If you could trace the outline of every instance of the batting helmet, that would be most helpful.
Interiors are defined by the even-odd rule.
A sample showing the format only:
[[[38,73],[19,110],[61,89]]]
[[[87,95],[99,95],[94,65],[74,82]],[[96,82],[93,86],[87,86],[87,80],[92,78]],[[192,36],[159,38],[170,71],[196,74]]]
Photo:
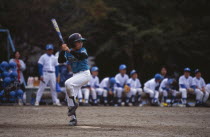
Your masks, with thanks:
[[[160,80],[164,77],[160,76],[162,75],[158,73],[157,74],[156,73],[154,77],[155,79],[156,80]]]
[[[9,94],[11,95],[9,96],[15,97],[16,95],[15,91],[11,91]]]
[[[74,43],[78,41],[85,41],[86,39],[81,36],[82,35],[78,33],[74,33],[70,35],[68,39],[69,45],[74,46]]]
[[[14,71],[10,73],[10,77],[13,82],[18,76],[18,73]]]
[[[184,72],[191,72],[191,69],[189,68],[184,68]]]
[[[2,78],[10,77],[8,76],[10,75],[9,72],[6,72],[6,71],[2,73]]]
[[[17,64],[14,62],[10,62],[9,65],[10,69],[16,69],[17,68]]]
[[[2,70],[2,71],[6,71],[9,67],[9,64],[5,61],[3,61],[0,66]]]
[[[122,64],[119,66],[119,70],[122,70],[127,68],[128,67],[124,64]]]
[[[91,72],[98,71],[99,69],[99,68],[95,66],[96,67],[92,67],[91,70]]]
[[[5,86],[9,85],[11,81],[10,77],[6,77],[6,79],[5,77],[3,81],[5,85]]]
[[[46,46],[46,50],[53,50],[54,48],[53,44],[47,44]]]

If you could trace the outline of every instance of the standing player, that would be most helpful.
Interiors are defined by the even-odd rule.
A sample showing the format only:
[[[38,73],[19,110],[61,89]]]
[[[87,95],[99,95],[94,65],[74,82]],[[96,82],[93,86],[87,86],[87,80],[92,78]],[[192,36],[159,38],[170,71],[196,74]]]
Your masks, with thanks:
[[[126,101],[125,105],[127,106],[131,104],[131,102],[134,106],[135,104],[135,98],[137,93],[138,95],[137,101],[139,104],[141,100],[142,90],[140,80],[138,79],[138,75],[136,71],[137,70],[132,70],[130,73],[131,78],[127,81],[127,86],[129,86],[130,90],[127,94]]]
[[[110,77],[107,77],[103,79],[100,84],[100,88],[101,88],[104,90],[100,93],[102,94],[103,92],[104,101],[104,105],[107,105],[108,101],[108,98],[106,97],[109,97],[109,103],[112,104],[113,102],[113,97],[116,92],[116,85],[115,87],[116,81],[114,77],[108,78]]]
[[[202,105],[206,106],[206,101],[208,100],[209,96],[209,92],[208,92],[205,90],[206,84],[204,80],[201,76],[201,73],[199,69],[196,69],[195,72],[195,77],[193,79],[193,85],[195,89],[196,99],[196,106],[204,106]]]
[[[35,106],[39,106],[39,103],[41,99],[43,92],[48,83],[49,83],[51,91],[53,103],[54,105],[61,106],[59,99],[57,98],[56,87],[56,78],[58,75],[58,62],[56,58],[53,54],[54,46],[51,44],[47,44],[46,47],[46,53],[41,56],[38,61],[38,67],[40,78],[40,83],[39,88],[37,92]]]
[[[179,79],[179,92],[181,92],[182,96],[182,105],[189,107],[189,105],[187,103],[187,93],[190,92],[188,93],[193,93],[194,91],[192,87],[192,80],[193,82],[191,75],[190,77],[190,72],[191,72],[190,68],[185,68],[184,71],[184,75],[182,75]]]
[[[78,107],[78,103],[76,102],[76,98],[78,94],[79,90],[81,90],[81,87],[88,83],[90,81],[91,75],[89,69],[88,62],[87,57],[88,59],[88,55],[86,50],[83,46],[83,41],[85,41],[85,39],[79,33],[75,33],[71,35],[70,35],[68,39],[69,46],[73,47],[71,49],[66,45],[68,44],[63,44],[62,47],[63,51],[59,53],[59,63],[63,63],[67,61],[70,65],[73,73],[73,77],[69,78],[65,83],[66,91],[66,95],[68,107],[68,116],[71,116],[72,119],[70,120],[69,125],[72,126],[76,126],[77,124],[76,114],[76,110]]]
[[[126,65],[122,64],[119,66],[119,72],[115,77],[117,87],[116,90],[117,104],[116,102],[115,106],[121,106],[122,98],[122,93],[124,90],[124,86],[126,85],[127,81],[129,78],[127,74],[126,73],[126,67],[127,69]]]
[[[153,78],[145,83],[144,86],[144,92],[149,94],[150,98],[150,100],[151,104],[155,106],[159,106],[159,102],[158,100],[159,96],[159,92],[158,91],[159,85],[162,79],[162,76],[159,74],[155,74],[154,78]]]

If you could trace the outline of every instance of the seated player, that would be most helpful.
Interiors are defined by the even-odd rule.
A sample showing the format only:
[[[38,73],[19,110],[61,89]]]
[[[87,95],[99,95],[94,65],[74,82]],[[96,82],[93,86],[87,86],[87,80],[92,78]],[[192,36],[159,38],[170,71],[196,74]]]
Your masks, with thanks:
[[[193,85],[195,89],[194,91],[196,95],[196,106],[207,106],[206,103],[207,99],[208,101],[209,96],[209,92],[207,92],[205,88],[206,86],[204,79],[201,77],[201,73],[199,69],[196,69],[195,72],[195,77],[193,79]]]
[[[90,86],[92,99],[93,101],[93,105],[97,105],[100,101],[101,96],[103,92],[103,89],[99,88],[99,81],[98,74],[99,68],[95,66],[96,67],[92,67],[91,70],[92,77],[90,81]]]
[[[163,79],[161,83],[159,88],[159,92],[163,94],[164,102],[163,101],[163,106],[168,106],[168,103],[166,101],[168,98],[168,94],[170,93],[172,94],[171,103],[172,105],[174,102],[174,100],[177,92],[176,89],[177,81],[173,78],[167,78]]]
[[[159,102],[158,100],[159,96],[159,92],[158,90],[160,83],[162,79],[162,76],[159,74],[155,74],[154,78],[153,78],[145,83],[144,86],[144,92],[149,94],[150,98],[151,105],[158,106],[159,106]]]
[[[85,85],[81,87],[81,88],[78,93],[78,95],[79,105],[84,106],[90,106],[89,102],[90,90],[90,85],[88,81],[88,84]],[[85,101],[83,104],[83,96]]]
[[[126,101],[125,105],[127,106],[131,106],[132,104],[135,105],[136,99],[135,101],[136,94],[138,95],[137,100],[138,104],[139,104],[141,100],[142,90],[140,80],[138,79],[138,75],[136,71],[137,70],[132,70],[130,73],[131,78],[127,81],[127,85],[129,88],[127,89],[129,89],[126,95]]]
[[[114,77],[107,77],[103,79],[100,84],[100,88],[104,89],[103,90],[104,106],[105,104],[105,106],[109,104],[107,103],[112,104],[113,102],[113,97],[116,92],[116,81]],[[109,103],[108,100],[108,96],[109,98]]]
[[[192,80],[193,82],[191,75],[190,77],[190,72],[191,72],[190,68],[185,68],[184,71],[184,75],[182,75],[179,79],[179,92],[181,92],[182,98],[182,105],[185,106],[189,107],[189,104],[187,102],[187,93],[190,92],[188,93],[193,93],[194,91],[192,87]]]
[[[115,77],[117,87],[116,90],[116,97],[117,103],[115,103],[115,106],[121,106],[122,98],[122,93],[124,90],[124,86],[126,85],[127,81],[129,78],[127,74],[126,73],[126,67],[127,69],[126,65],[122,64],[119,66],[119,72]]]
[[[205,91],[209,93],[210,95],[210,83],[208,83],[207,85],[206,83]]]
[[[99,79],[97,75],[98,75],[98,69],[99,71],[98,67],[93,67],[92,66],[91,71],[92,76],[90,81],[84,86],[82,88],[81,92],[78,93],[78,96],[79,102],[82,106],[83,105],[82,101],[82,92],[84,95],[85,103],[84,105],[89,105],[89,97],[91,94],[92,103],[93,105],[97,105],[97,97],[96,92],[102,92],[102,89],[99,88]]]

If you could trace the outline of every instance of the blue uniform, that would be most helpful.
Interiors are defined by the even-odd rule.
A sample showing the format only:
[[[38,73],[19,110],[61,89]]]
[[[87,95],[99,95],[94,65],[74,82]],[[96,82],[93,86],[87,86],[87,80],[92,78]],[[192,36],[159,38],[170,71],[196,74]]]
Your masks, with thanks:
[[[65,56],[67,60],[67,63],[70,64],[71,68],[73,73],[77,73],[81,71],[84,71],[89,69],[87,57],[86,59],[80,60],[74,57],[75,56],[68,52],[65,52]],[[77,53],[82,53],[88,55],[87,52],[85,48],[82,48],[76,51],[73,51]]]

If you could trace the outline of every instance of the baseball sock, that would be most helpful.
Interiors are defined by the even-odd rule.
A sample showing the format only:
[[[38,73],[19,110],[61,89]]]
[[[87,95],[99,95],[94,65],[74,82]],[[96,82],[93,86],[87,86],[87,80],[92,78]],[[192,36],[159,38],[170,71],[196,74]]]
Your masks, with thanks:
[[[67,99],[68,106],[75,106],[75,101],[73,96],[71,97],[68,98],[70,99]]]

